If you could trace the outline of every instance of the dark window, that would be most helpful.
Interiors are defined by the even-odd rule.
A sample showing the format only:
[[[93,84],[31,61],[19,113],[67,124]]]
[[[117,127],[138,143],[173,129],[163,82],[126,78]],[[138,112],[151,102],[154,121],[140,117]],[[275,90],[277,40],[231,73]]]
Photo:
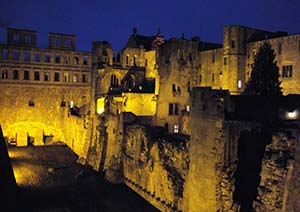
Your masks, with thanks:
[[[200,73],[199,78],[199,83],[201,83],[202,79],[202,75]]]
[[[172,91],[175,92],[176,92],[176,85],[174,84],[172,84]]]
[[[70,63],[70,59],[69,56],[65,56],[64,61],[65,64],[69,64]]]
[[[29,71],[28,70],[24,70],[24,80],[29,80]]]
[[[76,56],[74,58],[74,64],[77,65],[79,64],[79,58],[80,57]]]
[[[87,75],[86,74],[82,74],[82,82],[85,83],[87,82]]]
[[[111,87],[113,88],[118,87],[118,79],[115,75],[111,75]]]
[[[39,81],[40,79],[40,72],[38,71],[34,71],[34,80]]]
[[[231,40],[231,48],[235,48],[235,41],[233,40]]]
[[[30,61],[31,58],[30,57],[31,55],[29,51],[25,51],[24,54],[24,59],[23,57],[24,61]]]
[[[173,115],[173,103],[169,103],[169,115]]]
[[[31,43],[32,41],[32,37],[29,35],[25,35],[24,38],[24,42],[27,43]]]
[[[227,65],[227,57],[224,57],[224,65]]]
[[[50,63],[50,54],[49,53],[45,53],[45,59],[44,57],[45,61],[45,62]]]
[[[174,115],[178,115],[179,107],[178,108],[178,103],[175,103],[174,114]]]
[[[130,57],[126,56],[126,65],[129,65],[129,58]]]
[[[19,42],[20,38],[20,35],[16,33],[14,33],[13,36],[13,41],[18,42]]]
[[[55,72],[54,75],[54,81],[58,82],[60,79],[59,72]]]
[[[88,65],[88,56],[84,56],[83,59],[83,65]]]
[[[188,82],[188,84],[187,89],[189,93],[191,90],[190,82]]]
[[[192,55],[193,54],[189,53],[189,61],[191,62],[193,60]]]
[[[35,63],[36,62],[40,62],[40,54],[39,53],[35,53],[34,56]]]
[[[44,81],[50,81],[50,73],[49,72],[45,72],[44,75]]]
[[[19,56],[19,51],[15,50],[13,52],[13,59],[15,60],[19,60],[20,54]]]
[[[13,70],[13,78],[14,80],[18,80],[19,78],[19,71],[17,70]]]
[[[148,60],[146,58],[145,63],[145,67],[149,66],[148,65]]]
[[[67,40],[69,39],[65,40],[64,41],[64,46],[67,47],[71,47],[71,40]]]
[[[177,90],[180,94],[181,90],[180,85],[179,87],[178,85]]]
[[[59,54],[55,54],[55,63],[59,64],[60,62],[60,55]]]
[[[3,70],[2,73],[2,79],[8,79],[8,71],[7,70]]]
[[[136,61],[137,57],[135,55],[133,58],[133,65],[136,66]]]
[[[216,62],[215,61],[215,54],[212,54],[212,63]]]
[[[8,58],[8,49],[2,49],[2,59],[3,59],[7,60]]]
[[[278,54],[281,54],[282,52],[282,44],[280,42],[278,45]]]
[[[31,100],[28,102],[28,106],[33,107],[35,106],[35,104],[33,100]]]
[[[59,38],[55,38],[54,41],[54,45],[56,46],[60,46],[61,42],[61,39]]]
[[[285,78],[291,78],[293,75],[293,66],[291,65],[286,65],[288,66],[283,66],[282,69],[282,77]]]
[[[66,101],[64,100],[62,100],[60,106],[62,107],[66,107]]]
[[[212,74],[212,82],[214,82],[214,74]]]

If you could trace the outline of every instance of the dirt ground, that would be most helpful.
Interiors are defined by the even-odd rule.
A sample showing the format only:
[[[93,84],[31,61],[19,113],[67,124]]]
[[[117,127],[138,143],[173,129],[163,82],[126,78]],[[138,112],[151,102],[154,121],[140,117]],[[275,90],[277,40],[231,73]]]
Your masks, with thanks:
[[[97,173],[89,168],[76,163],[77,157],[67,146],[59,145],[60,146],[26,147],[9,147],[9,153],[13,167],[18,187],[18,194],[17,205],[18,211],[27,212],[33,212],[37,211],[42,212],[107,212],[159,212],[152,206],[134,192],[124,185],[115,185],[110,183]]]

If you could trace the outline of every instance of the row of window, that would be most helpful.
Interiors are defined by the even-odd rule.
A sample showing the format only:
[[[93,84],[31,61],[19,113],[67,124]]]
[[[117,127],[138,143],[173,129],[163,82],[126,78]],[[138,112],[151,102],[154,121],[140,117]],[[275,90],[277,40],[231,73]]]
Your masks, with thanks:
[[[53,62],[57,64],[61,64],[62,60],[61,59],[61,55],[58,53],[54,54],[54,56],[52,59],[50,53],[44,53],[42,56],[41,53],[34,53],[33,62],[42,62],[49,63]],[[24,51],[22,61],[29,62],[32,60],[30,51]],[[20,61],[20,51],[16,50],[13,50],[12,59],[16,61]],[[7,60],[9,59],[9,53],[8,49],[2,49],[2,59]],[[80,65],[80,57],[78,56],[74,56],[73,59],[73,64],[78,65]],[[82,65],[88,65],[89,57],[87,56],[83,56],[82,59]],[[63,62],[63,64],[71,64],[71,60],[70,56],[65,56]]]
[[[81,78],[80,80],[80,75],[79,73],[75,73],[71,74],[68,72],[61,73],[59,72],[54,72],[54,74],[52,77],[50,72],[41,72],[38,70],[33,71],[33,76],[30,75],[31,71],[27,70],[24,70],[22,76],[21,75],[21,71],[17,70],[13,70],[12,80],[17,80],[33,80],[32,79],[36,81],[50,81],[59,82],[61,81],[61,77],[63,77],[63,82],[86,83],[88,82],[88,75],[87,73],[83,73],[81,74]],[[2,70],[1,77],[3,79],[9,79],[8,71],[6,70]],[[52,79],[53,76],[53,81]]]

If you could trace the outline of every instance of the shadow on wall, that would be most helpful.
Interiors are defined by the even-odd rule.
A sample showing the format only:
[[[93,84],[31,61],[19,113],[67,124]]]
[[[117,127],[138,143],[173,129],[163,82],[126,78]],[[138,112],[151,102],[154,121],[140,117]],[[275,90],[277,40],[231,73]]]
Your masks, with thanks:
[[[234,194],[234,201],[238,203],[241,207],[241,212],[247,212],[252,211],[252,205],[257,195],[257,190],[260,180],[261,165],[267,142],[272,138],[266,133],[263,131],[252,130],[254,131],[245,131],[241,132],[239,141],[238,146],[238,168],[236,174],[236,188]]]
[[[17,188],[16,181],[14,176],[12,167],[10,159],[8,153],[5,141],[3,135],[1,125],[0,128],[0,200],[1,204],[0,207],[0,211],[14,211],[16,210],[15,205],[16,207],[16,192]]]

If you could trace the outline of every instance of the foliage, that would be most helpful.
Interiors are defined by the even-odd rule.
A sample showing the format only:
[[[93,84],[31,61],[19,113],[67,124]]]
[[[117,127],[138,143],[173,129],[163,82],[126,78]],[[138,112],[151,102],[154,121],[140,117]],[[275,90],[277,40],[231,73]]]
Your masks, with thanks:
[[[255,57],[254,66],[253,66],[250,79],[244,92],[245,95],[265,96],[274,97],[283,95],[280,86],[281,82],[279,80],[279,69],[276,63],[274,50],[273,50],[268,42],[264,42]]]

